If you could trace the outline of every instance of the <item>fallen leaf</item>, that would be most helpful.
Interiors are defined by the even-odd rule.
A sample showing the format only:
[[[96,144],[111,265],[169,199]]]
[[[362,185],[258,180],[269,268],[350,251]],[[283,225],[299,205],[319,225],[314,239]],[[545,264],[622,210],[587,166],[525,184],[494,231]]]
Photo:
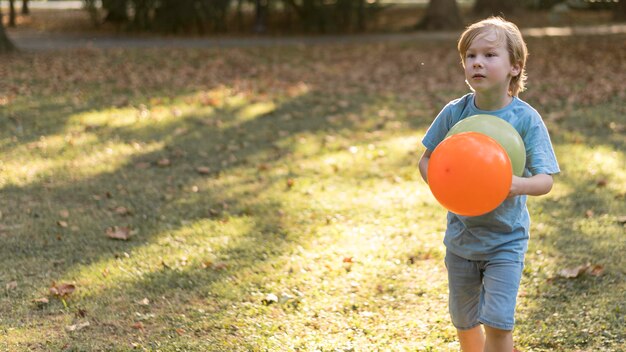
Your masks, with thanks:
[[[82,322],[68,326],[66,328],[67,331],[70,332],[78,331],[90,326],[90,323],[87,321],[83,321],[85,322]]]
[[[604,266],[599,264],[594,264],[589,263],[571,268],[563,269],[558,272],[558,276],[565,278],[576,278],[582,275],[582,274],[586,274],[594,276],[601,276],[604,272]]]
[[[295,182],[293,179],[289,178],[286,182],[287,188],[290,189],[294,186]]]
[[[58,284],[54,282],[53,283],[49,290],[51,295],[56,297],[63,298],[68,296],[74,292],[76,287],[72,284],[62,283],[63,284]]]
[[[85,309],[79,308],[76,313],[76,316],[80,318],[85,318],[87,314],[87,311]]]
[[[196,168],[196,172],[197,172],[202,175],[207,175],[211,173],[211,169],[209,167],[201,166]]]
[[[137,322],[132,325],[132,328],[139,330],[144,331],[144,326],[142,322]]]
[[[592,265],[587,271],[588,274],[594,276],[601,276],[604,272],[604,267],[605,266],[596,264],[597,265]]]
[[[121,206],[117,206],[114,211],[118,215],[124,216],[132,214],[131,213],[131,212],[128,208]]]
[[[68,227],[68,223],[65,221],[63,221],[59,220],[58,222],[57,220],[57,225],[63,228],[67,228]]]
[[[587,270],[588,266],[589,265],[581,265],[576,267],[563,269],[558,272],[558,275],[565,278],[575,278],[579,276]]]
[[[114,226],[106,229],[106,236],[112,239],[120,240],[124,240],[125,241],[129,239],[131,234],[130,228],[128,227],[122,227]]]
[[[353,263],[353,257],[344,257],[343,259],[343,263]]]
[[[8,282],[5,287],[7,291],[13,290],[17,288],[18,284],[16,281],[10,281],[12,282]]]
[[[278,298],[275,294],[271,293],[269,294],[267,294],[265,298],[262,301],[263,304],[267,306],[268,305],[270,305],[274,303],[278,303]]]
[[[148,298],[146,298],[142,299],[143,300],[137,302],[137,304],[144,306],[149,306],[150,304],[150,302]]]
[[[48,298],[44,297],[40,297],[42,298],[33,299],[32,302],[38,305],[42,306],[48,304],[49,302]]]
[[[146,162],[138,162],[140,163],[136,163],[135,166],[138,169],[148,169],[150,167],[150,163]]]
[[[59,211],[59,216],[63,218],[68,218],[70,214],[68,210],[64,209],[64,210]]]
[[[163,158],[157,161],[157,165],[161,167],[167,167],[171,165],[171,161],[170,160],[166,158]]]

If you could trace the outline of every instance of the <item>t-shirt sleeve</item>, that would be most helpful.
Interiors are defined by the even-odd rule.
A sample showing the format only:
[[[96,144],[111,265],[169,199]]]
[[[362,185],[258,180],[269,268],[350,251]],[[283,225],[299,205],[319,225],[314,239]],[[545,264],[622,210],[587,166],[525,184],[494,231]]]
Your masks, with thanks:
[[[544,174],[556,174],[560,172],[560,169],[553,149],[548,131],[544,123],[539,116],[538,118],[533,122],[524,139],[526,147],[527,159],[527,163],[526,167],[530,171],[531,175]]]
[[[433,151],[443,139],[444,139],[450,128],[452,119],[452,106],[449,104],[447,104],[436,117],[428,129],[423,139],[422,138],[422,143],[428,150]]]

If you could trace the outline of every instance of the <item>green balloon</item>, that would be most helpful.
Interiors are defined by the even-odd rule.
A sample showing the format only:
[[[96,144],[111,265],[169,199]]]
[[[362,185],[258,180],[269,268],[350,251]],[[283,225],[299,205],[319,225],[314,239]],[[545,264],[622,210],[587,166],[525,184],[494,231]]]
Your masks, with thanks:
[[[522,176],[524,171],[526,160],[525,145],[520,135],[510,123],[498,117],[491,115],[480,114],[467,117],[459,122],[451,128],[446,137],[462,132],[476,132],[484,134],[496,140],[506,151],[510,159],[514,175],[518,176]]]

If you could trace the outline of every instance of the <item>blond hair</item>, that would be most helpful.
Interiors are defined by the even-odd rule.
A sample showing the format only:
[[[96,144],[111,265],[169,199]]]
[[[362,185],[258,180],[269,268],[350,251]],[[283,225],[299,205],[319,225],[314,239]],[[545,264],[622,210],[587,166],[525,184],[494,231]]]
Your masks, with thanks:
[[[458,48],[463,66],[465,66],[464,60],[468,49],[475,38],[481,34],[491,31],[496,34],[498,41],[504,41],[508,51],[511,64],[520,66],[520,73],[516,76],[512,77],[509,86],[509,95],[516,96],[521,92],[525,90],[525,82],[527,78],[525,67],[526,61],[528,54],[526,44],[518,27],[511,22],[507,21],[500,17],[490,17],[486,19],[468,26],[461,36],[458,42]]]

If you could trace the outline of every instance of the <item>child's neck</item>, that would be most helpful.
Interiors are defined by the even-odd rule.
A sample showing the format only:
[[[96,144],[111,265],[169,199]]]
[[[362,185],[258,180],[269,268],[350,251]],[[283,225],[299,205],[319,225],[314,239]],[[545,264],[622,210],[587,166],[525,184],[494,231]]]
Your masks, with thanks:
[[[478,109],[488,111],[494,111],[502,109],[506,106],[511,102],[513,98],[507,93],[502,95],[475,94],[475,104]]]

